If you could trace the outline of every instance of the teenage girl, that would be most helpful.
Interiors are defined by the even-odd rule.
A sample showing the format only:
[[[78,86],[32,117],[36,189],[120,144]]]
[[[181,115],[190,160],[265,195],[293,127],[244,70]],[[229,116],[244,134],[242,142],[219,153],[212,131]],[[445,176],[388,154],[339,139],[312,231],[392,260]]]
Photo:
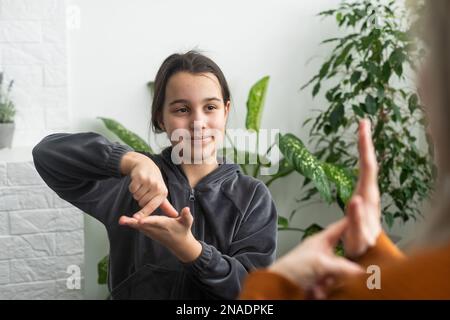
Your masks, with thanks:
[[[155,132],[165,132],[172,144],[157,155],[136,151],[125,145],[111,142],[99,134],[89,132],[72,134],[64,133],[50,134],[34,147],[33,156],[36,169],[48,186],[62,198],[105,224],[110,244],[108,284],[113,299],[203,299],[208,298],[231,299],[236,298],[241,288],[241,282],[250,270],[270,265],[275,256],[277,232],[277,213],[269,191],[262,182],[241,173],[238,165],[218,157],[217,148],[224,134],[230,109],[230,92],[222,71],[212,60],[193,51],[182,54],[173,54],[165,60],[157,73],[152,108],[152,125]]]

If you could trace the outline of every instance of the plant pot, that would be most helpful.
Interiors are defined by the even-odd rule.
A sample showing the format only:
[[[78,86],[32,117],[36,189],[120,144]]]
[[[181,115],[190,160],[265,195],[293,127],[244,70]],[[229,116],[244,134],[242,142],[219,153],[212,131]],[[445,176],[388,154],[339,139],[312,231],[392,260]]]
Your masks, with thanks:
[[[15,123],[0,123],[0,149],[7,148],[11,148],[14,130],[15,130]]]

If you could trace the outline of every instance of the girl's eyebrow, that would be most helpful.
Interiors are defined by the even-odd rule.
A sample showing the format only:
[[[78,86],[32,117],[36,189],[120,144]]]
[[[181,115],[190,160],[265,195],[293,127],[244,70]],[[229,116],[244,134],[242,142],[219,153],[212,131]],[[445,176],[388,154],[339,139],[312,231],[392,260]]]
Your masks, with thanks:
[[[179,103],[190,104],[190,101],[185,99],[178,99],[173,101],[168,105],[171,105]],[[211,97],[209,98],[205,98],[203,101],[203,103],[211,101],[216,101],[221,102],[222,100],[216,97]]]

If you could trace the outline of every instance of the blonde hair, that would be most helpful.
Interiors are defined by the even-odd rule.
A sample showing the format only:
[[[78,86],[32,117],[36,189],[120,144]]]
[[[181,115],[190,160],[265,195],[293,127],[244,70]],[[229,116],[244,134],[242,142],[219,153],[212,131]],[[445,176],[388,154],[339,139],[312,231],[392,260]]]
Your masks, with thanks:
[[[426,0],[424,26],[431,59],[431,75],[437,85],[436,89],[438,93],[435,99],[436,103],[432,108],[432,112],[437,112],[441,121],[450,122],[450,13],[450,0]],[[421,245],[430,246],[441,245],[450,242],[450,149],[446,144],[450,136],[450,129],[448,123],[443,123],[443,125],[439,125],[442,131],[437,134],[441,137],[435,137],[437,153],[439,157],[438,166],[438,180],[436,185],[433,203],[433,207],[426,217],[426,222],[417,239],[417,243]]]

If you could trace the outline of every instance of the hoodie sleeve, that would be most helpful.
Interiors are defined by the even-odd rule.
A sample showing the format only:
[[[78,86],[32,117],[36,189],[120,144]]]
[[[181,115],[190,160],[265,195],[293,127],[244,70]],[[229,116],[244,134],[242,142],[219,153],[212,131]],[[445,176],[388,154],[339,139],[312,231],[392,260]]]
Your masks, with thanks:
[[[261,183],[256,187],[255,192],[249,207],[244,215],[240,225],[233,239],[227,254],[222,254],[213,246],[201,241],[202,247],[202,251],[199,257],[193,262],[185,265],[188,273],[197,283],[201,287],[214,298],[223,299],[233,299],[237,298],[241,289],[242,282],[249,272],[255,269],[269,266],[275,260],[277,233],[277,213],[269,191],[265,185]]]
[[[46,184],[62,198],[106,225],[118,222],[119,216],[129,210],[133,200],[128,191],[128,177],[120,175],[120,162],[122,157],[126,152],[133,151],[130,147],[109,141],[104,137],[96,133],[88,132],[75,134],[59,133],[50,135],[41,140],[32,150],[34,164],[36,169]]]

